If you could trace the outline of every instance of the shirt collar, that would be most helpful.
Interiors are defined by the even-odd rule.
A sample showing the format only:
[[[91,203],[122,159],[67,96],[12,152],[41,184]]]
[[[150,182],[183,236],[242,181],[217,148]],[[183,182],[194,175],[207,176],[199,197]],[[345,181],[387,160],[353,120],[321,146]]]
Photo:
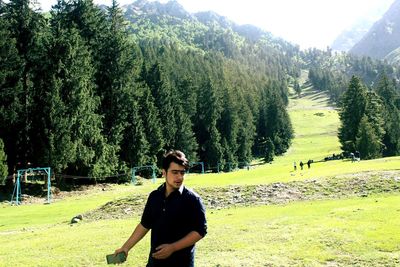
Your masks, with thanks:
[[[158,187],[158,190],[162,193],[164,194],[166,189],[166,183],[164,182],[163,184]],[[180,195],[184,194],[183,193],[184,187],[183,183],[178,190],[174,191],[175,192],[179,192]]]

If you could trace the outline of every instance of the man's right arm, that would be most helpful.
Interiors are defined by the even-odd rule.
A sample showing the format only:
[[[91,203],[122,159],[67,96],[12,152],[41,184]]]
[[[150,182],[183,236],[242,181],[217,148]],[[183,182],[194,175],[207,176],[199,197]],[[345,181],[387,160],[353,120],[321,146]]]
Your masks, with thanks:
[[[133,247],[146,235],[149,230],[150,229],[145,228],[141,223],[139,223],[131,235],[121,248],[117,249],[115,252],[115,254],[122,252],[124,252],[128,257],[128,253],[132,247]]]

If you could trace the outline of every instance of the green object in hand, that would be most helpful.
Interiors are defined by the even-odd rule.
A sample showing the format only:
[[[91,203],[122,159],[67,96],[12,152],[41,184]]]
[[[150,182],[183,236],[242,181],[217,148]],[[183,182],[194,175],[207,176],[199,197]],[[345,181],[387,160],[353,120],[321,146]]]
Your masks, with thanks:
[[[121,252],[117,254],[110,254],[106,256],[107,264],[113,264],[122,263],[126,261],[126,256],[124,252]]]

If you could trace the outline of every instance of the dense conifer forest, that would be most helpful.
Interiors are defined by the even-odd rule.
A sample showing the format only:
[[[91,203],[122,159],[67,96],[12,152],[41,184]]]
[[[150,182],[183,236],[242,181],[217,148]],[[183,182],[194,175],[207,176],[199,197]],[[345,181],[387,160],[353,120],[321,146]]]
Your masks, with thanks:
[[[191,160],[205,162],[208,170],[247,163],[258,156],[270,162],[277,155],[282,155],[290,146],[294,134],[287,111],[289,87],[301,94],[299,79],[302,71],[308,71],[310,81],[317,90],[326,90],[341,109],[340,114],[343,126],[339,131],[339,137],[345,151],[358,150],[367,158],[400,154],[400,126],[399,69],[382,61],[353,57],[343,53],[313,49],[300,51],[299,47],[249,25],[239,26],[211,12],[188,14],[175,0],[165,4],[140,0],[122,10],[115,0],[110,7],[98,7],[90,0],[59,0],[49,13],[42,13],[28,0],[11,0],[6,3],[0,1],[0,148],[0,160],[7,163],[8,173],[27,166],[50,166],[55,173],[95,177],[105,177],[127,172],[131,167],[158,164],[163,153],[172,148],[183,150]]]

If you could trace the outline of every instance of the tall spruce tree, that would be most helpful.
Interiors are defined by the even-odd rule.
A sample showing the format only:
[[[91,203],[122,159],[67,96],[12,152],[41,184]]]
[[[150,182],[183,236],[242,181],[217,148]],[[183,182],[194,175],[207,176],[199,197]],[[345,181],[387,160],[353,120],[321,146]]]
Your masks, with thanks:
[[[240,119],[238,129],[239,129],[238,136],[238,162],[249,163],[253,159],[252,150],[254,143],[254,138],[256,130],[253,115],[251,112],[249,105],[246,101],[239,101],[240,105],[238,114]]]
[[[101,37],[101,42],[97,46],[100,51],[97,57],[97,70],[95,73],[97,89],[97,93],[100,97],[101,102],[100,107],[100,112],[103,116],[103,134],[107,139],[108,146],[112,146],[118,157],[123,154],[130,166],[133,164],[141,164],[146,160],[144,155],[148,150],[146,140],[141,140],[145,132],[138,132],[143,130],[143,124],[137,113],[139,109],[138,100],[138,93],[134,93],[135,90],[141,90],[135,85],[135,80],[137,75],[136,71],[137,48],[129,41],[126,29],[126,23],[123,17],[122,11],[119,7],[117,2],[113,0],[111,7],[107,8],[107,13],[106,30]],[[139,140],[143,141],[143,145],[126,140],[123,139],[128,135],[132,137],[132,135],[137,136]],[[133,156],[131,151],[121,151],[123,142],[130,144],[124,148],[130,147],[137,155]]]
[[[17,157],[19,150],[17,150],[18,141],[20,137],[15,133],[21,130],[17,128],[22,126],[22,121],[20,115],[22,110],[24,97],[23,95],[21,78],[22,74],[22,61],[19,56],[16,47],[16,39],[11,37],[11,33],[9,23],[4,16],[5,8],[4,3],[0,10],[1,13],[0,18],[0,40],[0,120],[0,138],[4,139],[5,147],[4,148],[8,155],[8,163],[11,170],[16,165]]]
[[[189,114],[185,112],[182,104],[179,104],[176,108],[176,133],[174,147],[184,152],[190,161],[198,161],[197,152],[198,148],[194,132],[193,131],[193,125],[190,119]]]
[[[99,176],[108,175],[115,173],[117,162],[113,148],[107,145],[104,138],[101,134],[102,123],[101,116],[97,114],[99,99],[95,96],[94,69],[91,63],[91,56],[85,43],[82,39],[77,29],[71,28],[64,28],[54,20],[54,43],[52,48],[53,60],[53,71],[49,103],[51,105],[49,134],[50,160],[56,171],[66,172],[72,174]]]
[[[2,16],[7,22],[9,35],[15,45],[17,54],[19,59],[15,61],[16,68],[21,68],[16,72],[14,72],[15,76],[18,73],[18,77],[13,77],[13,81],[18,81],[16,91],[12,92],[15,98],[14,103],[19,106],[19,110],[15,111],[18,119],[13,122],[12,128],[14,137],[6,140],[8,145],[14,152],[9,155],[11,165],[19,161],[23,168],[30,162],[35,161],[37,157],[34,153],[32,145],[36,140],[32,138],[32,134],[36,131],[33,117],[37,114],[33,111],[35,90],[38,85],[35,79],[38,75],[39,70],[37,63],[41,52],[40,45],[41,31],[45,24],[43,16],[37,11],[32,9],[32,1],[28,0],[11,0],[2,8],[4,12]]]
[[[238,150],[238,144],[239,122],[238,109],[235,102],[233,95],[232,89],[225,88],[224,93],[221,116],[219,120],[218,127],[221,134],[222,143],[224,154],[224,161],[228,162],[234,166],[238,164],[238,158],[237,154]]]
[[[162,118],[161,122],[164,141],[164,149],[167,150],[174,148],[177,129],[176,128],[176,114],[177,110],[176,107],[177,103],[176,90],[172,86],[165,69],[163,69],[160,63],[156,62],[150,69],[147,74],[145,80],[151,90],[156,106],[159,111],[160,115],[162,114]]]
[[[372,91],[368,91],[366,95],[366,100],[365,115],[368,119],[368,123],[372,126],[376,138],[381,145],[379,152],[382,153],[384,144],[382,142],[383,138],[385,134],[384,123],[385,125],[384,116],[384,109],[383,102],[379,96],[374,92]],[[382,156],[382,154],[378,154],[380,155],[375,155],[378,156]]]
[[[293,138],[293,130],[291,122],[285,106],[283,102],[279,96],[275,96],[277,97],[272,97],[269,103],[268,110],[268,128],[271,133],[269,136],[273,142],[274,146],[274,150],[276,155],[280,155],[286,152],[290,145]]]
[[[196,113],[197,106],[196,103],[197,97],[196,93],[196,89],[191,78],[183,77],[177,81],[176,89],[177,91],[177,97],[176,101],[177,105],[177,115],[176,119],[177,125],[177,130],[175,140],[175,147],[184,151],[189,160],[194,162],[199,160],[197,153],[198,149],[198,146],[194,131],[194,125],[193,120]]]
[[[73,146],[73,158],[66,171],[73,173],[92,175],[97,177],[114,174],[122,167],[118,158],[120,154],[120,142],[122,142],[122,130],[125,124],[116,116],[114,125],[109,126],[104,132],[103,121],[104,116],[99,108],[101,103],[97,89],[99,85],[98,74],[103,75],[109,83],[103,83],[101,88],[108,92],[112,88],[124,88],[120,81],[108,80],[106,78],[110,77],[109,73],[101,72],[101,68],[105,63],[104,56],[114,62],[119,60],[115,55],[103,54],[101,49],[104,44],[113,41],[106,38],[106,34],[112,26],[107,27],[105,14],[89,0],[66,1],[60,0],[53,8],[51,22],[58,48],[62,50],[60,54],[63,69],[57,77],[61,82],[61,92],[69,91],[67,99],[62,99],[69,114],[69,118],[77,116],[73,121],[80,125],[72,125],[70,141]],[[127,103],[121,103],[110,97],[106,96],[115,101],[118,108]],[[65,41],[66,46],[59,42],[60,38]],[[115,109],[113,105],[112,112],[114,116]],[[111,127],[115,134],[110,134]],[[126,73],[121,79],[126,79]],[[116,66],[118,74],[120,69]],[[126,113],[121,112],[121,116]]]
[[[150,165],[156,162],[153,155],[151,153],[160,149],[161,145],[156,148],[154,148],[155,143],[151,144],[148,140],[152,141],[152,136],[147,136],[146,129],[149,133],[148,126],[154,122],[150,121],[143,121],[143,119],[150,119],[151,115],[147,118],[142,115],[154,112],[154,110],[149,109],[148,113],[144,111],[141,115],[141,108],[147,109],[148,106],[140,107],[141,102],[143,106],[143,98],[138,97],[134,92],[132,92],[133,96],[129,97],[132,101],[128,108],[127,125],[124,129],[121,153],[121,159],[127,163],[130,168],[149,164]]]
[[[7,156],[5,152],[3,140],[0,137],[0,180],[1,180],[8,175],[7,157]]]
[[[275,155],[282,155],[290,146],[293,135],[293,130],[290,119],[282,99],[275,90],[274,83],[270,83],[262,92],[260,101],[259,116],[257,126],[257,134],[256,153],[260,156],[264,156],[266,149],[266,143],[268,139],[273,142]]]
[[[255,144],[254,151],[257,156],[262,156],[266,148],[266,142],[269,135],[268,130],[268,114],[267,110],[268,106],[267,93],[267,89],[265,89],[260,92],[260,99],[259,108],[257,114],[258,117],[256,121],[257,123],[256,140]]]
[[[142,96],[139,99],[140,102],[139,107],[140,108],[139,113],[144,124],[144,130],[146,138],[149,144],[148,160],[147,164],[158,164],[162,157],[163,153],[163,149],[165,141],[162,130],[162,121],[160,120],[160,116],[159,111],[156,106],[154,98],[149,87],[145,83],[141,83],[141,87],[143,92]]]
[[[376,158],[381,156],[382,145],[380,141],[372,124],[368,120],[368,116],[364,115],[361,120],[359,125],[358,132],[356,138],[356,142],[355,147],[360,153],[360,157],[363,159],[371,159]]]
[[[222,110],[220,93],[218,92],[216,87],[210,79],[202,83],[204,84],[199,88],[198,105],[198,114],[195,121],[195,129],[196,137],[200,146],[199,151],[199,155],[201,160],[208,163],[211,167],[216,168],[218,164],[223,163],[223,148],[221,144],[221,135],[217,126],[218,120],[220,119]]]
[[[387,76],[383,74],[377,86],[376,91],[378,95],[382,98],[383,102],[383,118],[385,118],[385,122],[383,126],[385,133],[383,137],[384,150],[383,153],[386,156],[392,156],[400,154],[400,111],[396,105],[396,99],[399,99],[400,95],[396,90],[394,82],[389,80]]]
[[[268,163],[273,161],[273,159],[275,155],[275,148],[274,144],[270,138],[267,138],[266,144],[265,147],[264,161]]]
[[[356,138],[360,122],[365,113],[366,99],[366,90],[361,81],[358,77],[354,76],[350,80],[348,88],[342,96],[339,106],[340,106],[339,115],[341,123],[339,130],[338,135],[342,150],[350,152],[355,151],[356,147]]]

